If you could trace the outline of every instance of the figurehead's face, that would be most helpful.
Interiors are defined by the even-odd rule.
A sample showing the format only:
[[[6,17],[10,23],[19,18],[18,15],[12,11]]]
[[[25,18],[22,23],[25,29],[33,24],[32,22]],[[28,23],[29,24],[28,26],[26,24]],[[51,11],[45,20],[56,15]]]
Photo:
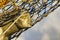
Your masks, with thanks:
[[[4,6],[7,2],[8,4],[8,0],[0,0],[0,7]]]

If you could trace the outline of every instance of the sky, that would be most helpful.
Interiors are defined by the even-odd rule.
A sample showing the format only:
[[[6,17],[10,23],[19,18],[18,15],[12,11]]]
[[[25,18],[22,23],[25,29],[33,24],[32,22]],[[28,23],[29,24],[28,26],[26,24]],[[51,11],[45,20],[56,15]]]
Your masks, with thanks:
[[[59,32],[60,28],[60,10],[59,12],[60,8],[60,7],[55,10],[55,11],[51,13],[46,17],[42,20],[36,24],[31,28],[21,34],[17,40],[60,40],[60,30]]]

